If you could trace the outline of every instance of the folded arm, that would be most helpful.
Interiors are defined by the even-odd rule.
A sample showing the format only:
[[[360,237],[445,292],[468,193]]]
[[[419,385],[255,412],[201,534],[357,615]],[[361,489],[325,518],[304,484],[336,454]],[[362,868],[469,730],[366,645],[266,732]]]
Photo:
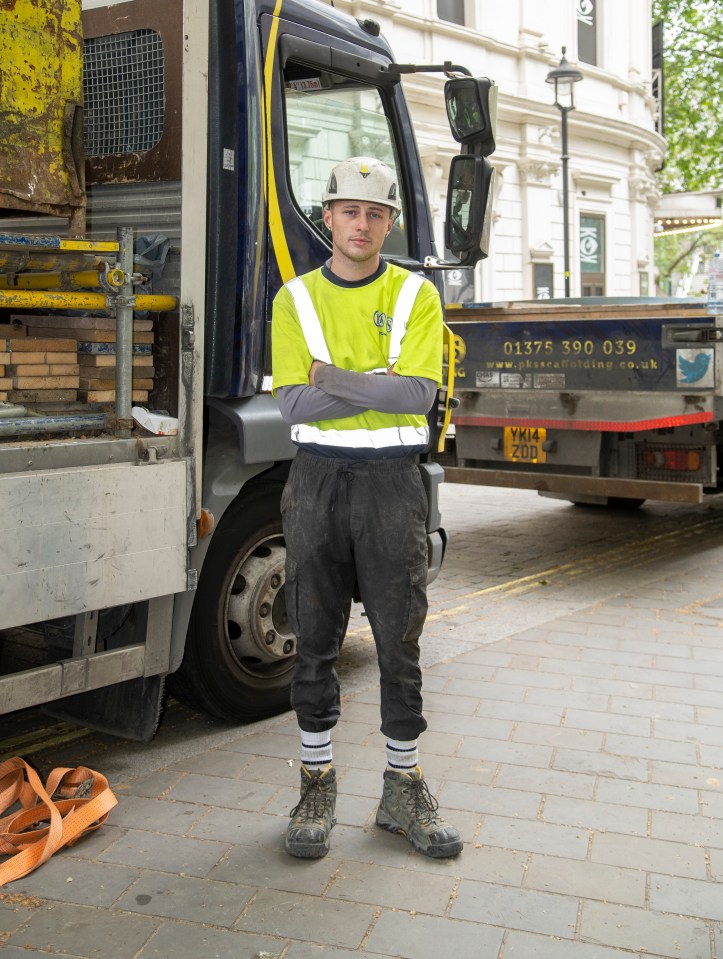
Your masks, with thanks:
[[[313,386],[301,384],[281,387],[277,391],[277,399],[283,419],[290,425],[314,422],[321,420],[350,417],[366,411],[368,407],[356,405],[332,396]]]
[[[382,412],[426,415],[433,405],[437,392],[437,386],[433,380],[422,377],[397,375],[390,370],[387,375],[374,375],[358,373],[315,361],[312,366],[311,377],[314,386],[328,395],[363,408]]]

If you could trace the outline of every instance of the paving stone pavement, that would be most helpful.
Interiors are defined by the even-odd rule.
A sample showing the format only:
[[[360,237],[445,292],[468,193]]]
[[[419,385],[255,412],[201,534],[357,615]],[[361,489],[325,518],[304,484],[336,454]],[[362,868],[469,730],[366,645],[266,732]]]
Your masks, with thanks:
[[[240,729],[221,746],[168,765],[145,777],[113,784],[120,803],[105,826],[0,893],[0,958],[11,959],[57,955],[90,959],[352,959],[360,956],[414,959],[712,959],[723,956],[723,590],[723,545],[715,545],[663,575],[651,571],[648,581],[489,643],[475,646],[424,670],[429,729],[420,742],[423,768],[445,814],[462,832],[466,848],[457,860],[435,862],[415,853],[405,841],[373,826],[383,767],[383,739],[378,730],[378,691],[373,685],[348,695],[334,741],[339,783],[338,818],[329,856],[321,861],[293,860],[282,851],[287,815],[297,798],[298,748],[295,724],[289,715]]]

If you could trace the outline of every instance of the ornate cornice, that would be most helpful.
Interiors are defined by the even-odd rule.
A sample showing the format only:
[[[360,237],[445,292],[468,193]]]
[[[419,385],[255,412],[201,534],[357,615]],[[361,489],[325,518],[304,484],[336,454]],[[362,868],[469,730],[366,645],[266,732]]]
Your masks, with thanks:
[[[629,197],[632,201],[645,202],[653,211],[656,207],[661,194],[653,178],[647,173],[639,170],[631,175],[628,179],[628,189]]]
[[[551,262],[554,256],[554,249],[549,243],[543,242],[539,247],[530,247],[530,259],[532,263],[541,262]]]

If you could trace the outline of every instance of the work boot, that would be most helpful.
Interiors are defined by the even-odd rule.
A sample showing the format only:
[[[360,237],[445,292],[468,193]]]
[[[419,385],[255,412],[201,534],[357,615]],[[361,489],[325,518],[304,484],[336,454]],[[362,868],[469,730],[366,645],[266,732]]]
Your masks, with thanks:
[[[302,764],[301,769],[301,782],[300,801],[290,814],[291,819],[286,831],[285,844],[286,851],[293,856],[301,858],[322,858],[329,852],[329,833],[336,822],[335,809],[337,792],[336,771],[332,766],[323,771],[319,769],[308,770]]]
[[[383,795],[375,817],[377,825],[392,832],[404,834],[418,852],[434,858],[452,858],[462,851],[463,843],[457,829],[445,821],[438,813],[438,803],[430,793],[420,767],[409,772],[400,772],[387,769],[384,774]]]

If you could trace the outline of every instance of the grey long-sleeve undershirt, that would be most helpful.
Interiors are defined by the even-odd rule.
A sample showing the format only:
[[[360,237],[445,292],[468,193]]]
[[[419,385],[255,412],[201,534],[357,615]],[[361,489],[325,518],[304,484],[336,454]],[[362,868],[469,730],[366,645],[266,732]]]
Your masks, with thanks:
[[[329,364],[317,369],[315,376],[315,386],[301,384],[278,388],[277,397],[283,418],[289,424],[306,423],[324,419],[350,417],[368,410],[391,413],[401,413],[426,415],[431,408],[437,393],[437,387],[434,381],[421,377],[393,376],[366,374],[340,369]]]

